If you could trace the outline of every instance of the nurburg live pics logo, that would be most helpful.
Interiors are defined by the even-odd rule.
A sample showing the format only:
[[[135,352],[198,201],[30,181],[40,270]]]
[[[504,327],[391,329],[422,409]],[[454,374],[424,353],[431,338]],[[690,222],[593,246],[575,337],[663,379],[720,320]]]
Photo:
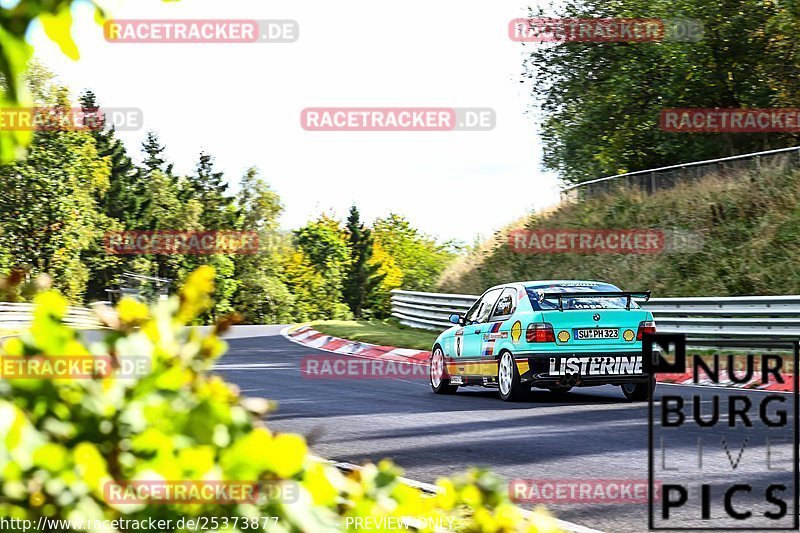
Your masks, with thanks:
[[[757,531],[797,531],[800,524],[798,493],[800,478],[798,463],[798,380],[797,369],[799,342],[795,340],[746,340],[714,339],[714,355],[690,354],[692,384],[735,384],[728,387],[669,386],[660,388],[658,398],[649,400],[649,490],[648,517],[650,530]],[[686,335],[657,333],[643,335],[643,359],[646,373],[654,374],[683,374],[687,372]],[[792,392],[775,392],[775,385],[792,384]],[[660,498],[654,500],[655,478],[660,486]]]

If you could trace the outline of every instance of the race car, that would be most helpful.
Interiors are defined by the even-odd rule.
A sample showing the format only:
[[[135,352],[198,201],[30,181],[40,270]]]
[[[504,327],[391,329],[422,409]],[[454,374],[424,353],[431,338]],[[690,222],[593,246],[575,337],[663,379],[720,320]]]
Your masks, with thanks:
[[[641,308],[635,300],[649,300],[650,291],[626,292],[611,284],[597,281],[550,280],[508,283],[489,288],[464,315],[452,314],[449,321],[456,325],[439,334],[432,348],[430,363],[430,385],[436,394],[454,393],[461,386],[479,386],[497,388],[504,401],[523,399],[534,386],[561,394],[573,388],[610,384],[620,386],[625,397],[632,401],[646,401],[655,386],[654,378],[643,372],[642,341],[644,333],[655,333],[656,327],[652,313]]]

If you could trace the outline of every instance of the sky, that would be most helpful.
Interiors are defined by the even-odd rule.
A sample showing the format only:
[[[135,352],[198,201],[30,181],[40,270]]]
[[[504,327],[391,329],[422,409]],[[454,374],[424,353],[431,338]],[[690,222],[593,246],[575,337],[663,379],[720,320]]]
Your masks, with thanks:
[[[343,219],[354,202],[367,222],[391,212],[406,216],[414,226],[441,239],[456,239],[470,243],[535,210],[558,202],[558,177],[541,169],[542,149],[531,107],[530,86],[519,82],[525,47],[508,39],[508,21],[527,14],[526,4],[516,1],[454,0],[410,0],[402,4],[371,0],[332,2],[325,0],[246,0],[162,2],[158,0],[120,0],[102,3],[116,19],[291,19],[299,23],[299,39],[292,43],[180,44],[107,43],[87,3],[75,6],[73,33],[82,57],[76,62],[64,56],[36,24],[28,35],[39,59],[77,94],[90,87],[104,107],[134,107],[143,110],[144,129],[118,133],[137,157],[146,129],[156,130],[178,172],[192,172],[201,149],[211,153],[235,189],[243,172],[256,165],[286,206],[280,225],[291,230],[326,211]],[[496,112],[496,126],[492,131],[307,132],[300,125],[301,110],[310,107],[489,107]]]

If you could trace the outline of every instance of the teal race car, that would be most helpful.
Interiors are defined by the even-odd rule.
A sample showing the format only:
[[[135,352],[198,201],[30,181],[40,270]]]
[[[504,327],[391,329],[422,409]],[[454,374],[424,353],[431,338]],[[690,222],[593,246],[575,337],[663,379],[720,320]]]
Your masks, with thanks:
[[[440,334],[432,347],[430,363],[430,385],[437,394],[454,393],[460,386],[479,386],[497,388],[504,401],[521,399],[534,387],[550,390],[557,393],[568,392],[571,388],[612,384],[620,386],[625,397],[633,401],[646,401],[655,386],[654,378],[643,371],[642,338],[645,333],[655,333],[656,327],[652,313],[641,308],[635,300],[649,300],[650,292],[627,292],[605,282],[557,280],[508,283],[489,288],[464,315],[452,314],[449,319],[455,325]]]

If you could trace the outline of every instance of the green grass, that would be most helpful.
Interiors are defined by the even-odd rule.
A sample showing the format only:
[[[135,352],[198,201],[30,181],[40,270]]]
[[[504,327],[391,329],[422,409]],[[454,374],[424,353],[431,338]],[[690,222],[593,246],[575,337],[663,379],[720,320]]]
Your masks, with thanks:
[[[430,350],[439,332],[411,328],[401,325],[395,319],[379,320],[373,319],[371,320],[345,321],[336,320],[311,322],[311,327],[325,334],[351,340],[374,344],[424,350]]]
[[[741,171],[737,176],[711,177],[648,195],[633,191],[614,191],[604,196],[575,203],[565,203],[550,211],[532,213],[526,225],[527,229],[628,229],[643,228],[684,231],[699,237],[700,248],[684,249],[677,242],[675,250],[659,253],[639,254],[517,253],[509,243],[506,229],[493,242],[459,259],[459,264],[452,267],[438,288],[440,292],[480,294],[488,287],[515,280],[536,279],[599,279],[629,290],[652,290],[655,297],[767,295],[800,293],[800,176],[800,171],[764,167],[758,171]]]

